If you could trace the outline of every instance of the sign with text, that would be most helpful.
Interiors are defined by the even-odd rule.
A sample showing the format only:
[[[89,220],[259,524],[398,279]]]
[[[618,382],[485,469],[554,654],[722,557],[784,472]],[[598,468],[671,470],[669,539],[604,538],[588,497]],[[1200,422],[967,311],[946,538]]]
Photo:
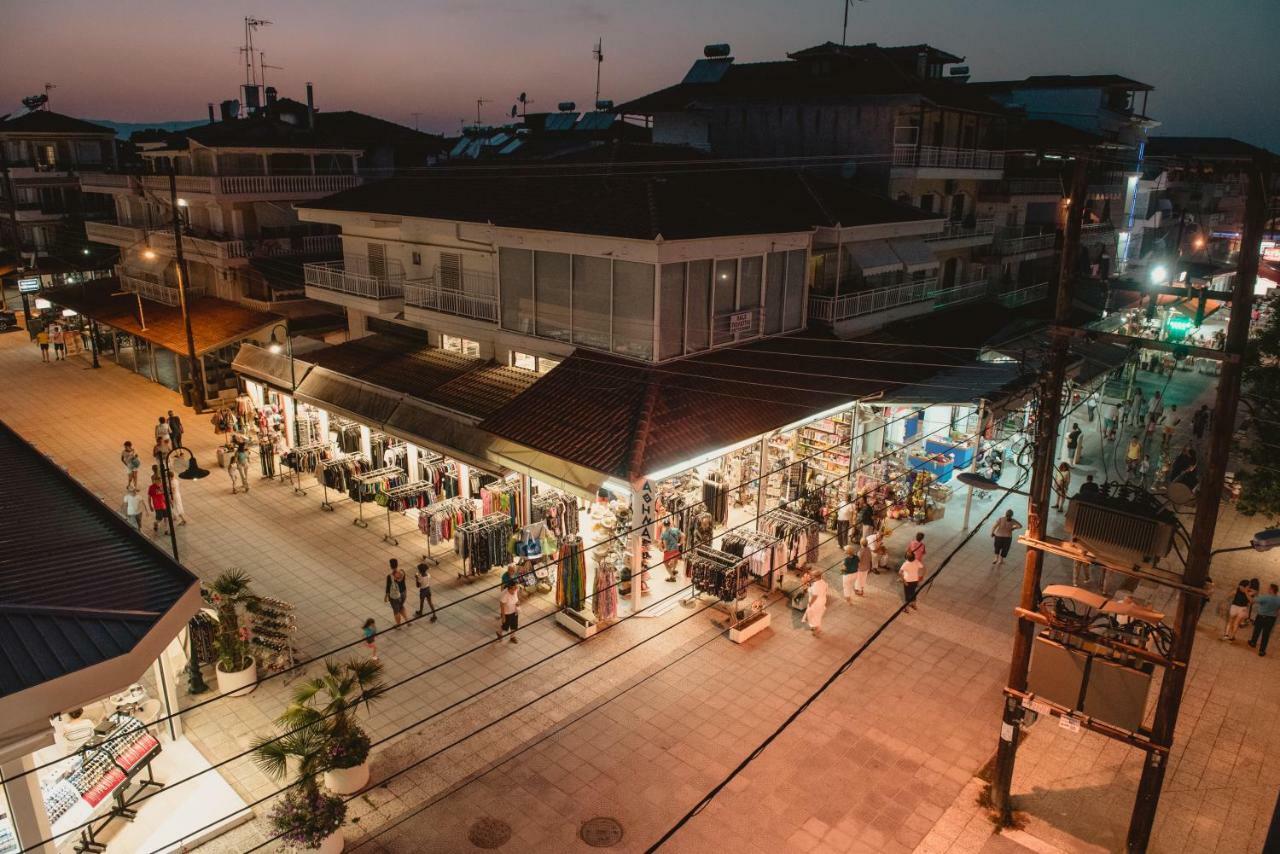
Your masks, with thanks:
[[[647,479],[632,489],[632,519],[633,527],[639,527],[641,536],[646,533],[652,535],[651,527],[654,523],[655,499],[651,482]]]
[[[732,334],[751,331],[753,327],[754,312],[750,311],[743,311],[730,316],[728,321],[729,331]]]
[[[41,283],[39,277],[30,277],[28,278],[22,278],[18,280],[18,289],[20,293],[35,293],[41,290]]]

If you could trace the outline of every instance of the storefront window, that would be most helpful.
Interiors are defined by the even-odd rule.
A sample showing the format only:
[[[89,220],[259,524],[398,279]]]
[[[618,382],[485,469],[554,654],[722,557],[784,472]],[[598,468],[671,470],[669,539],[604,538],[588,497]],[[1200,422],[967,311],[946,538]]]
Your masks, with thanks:
[[[573,315],[572,319],[573,343],[608,351],[610,344],[612,297],[611,270],[612,262],[607,258],[573,255]]]
[[[659,359],[666,359],[682,355],[684,340],[685,298],[684,284],[685,264],[667,264],[662,266],[661,275],[659,347]]]
[[[782,332],[787,252],[775,252],[768,255],[765,275],[764,326],[766,334],[774,334]]]
[[[613,267],[613,352],[648,360],[653,358],[654,325],[653,321],[654,299],[654,265],[636,262],[616,261]]]
[[[570,255],[564,253],[537,251],[534,255],[534,268],[536,311],[536,335],[566,342],[570,339]]]
[[[534,303],[533,298],[533,254],[530,250],[499,248],[501,318],[503,328],[526,334],[533,334]]]
[[[687,297],[686,352],[694,352],[707,349],[709,345],[711,282],[712,262],[708,260],[689,262],[687,266]]]
[[[787,275],[786,279],[787,283],[783,315],[783,329],[788,331],[800,328],[803,322],[805,299],[805,267],[806,251],[802,249],[788,252]]]
[[[727,343],[734,337],[728,330],[728,317],[736,310],[737,290],[737,259],[717,261],[715,267],[713,333],[712,343],[716,345]]]
[[[741,258],[739,270],[740,274],[738,309],[743,310],[758,308],[761,303],[762,258],[758,255]]]

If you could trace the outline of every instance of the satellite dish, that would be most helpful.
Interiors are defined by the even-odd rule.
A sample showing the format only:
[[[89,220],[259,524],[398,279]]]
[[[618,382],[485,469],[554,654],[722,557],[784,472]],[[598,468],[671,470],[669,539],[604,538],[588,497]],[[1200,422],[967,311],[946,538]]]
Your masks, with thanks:
[[[521,92],[518,96],[517,101],[522,104],[527,101],[527,95],[525,92]]]
[[[510,112],[510,116],[513,118],[517,117],[518,111],[517,105],[512,105]]]

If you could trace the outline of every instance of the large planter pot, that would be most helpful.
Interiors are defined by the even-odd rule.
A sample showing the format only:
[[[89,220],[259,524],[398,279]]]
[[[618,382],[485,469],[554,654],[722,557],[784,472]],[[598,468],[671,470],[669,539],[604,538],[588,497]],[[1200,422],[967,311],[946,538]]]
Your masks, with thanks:
[[[244,696],[251,692],[256,686],[257,676],[256,661],[251,658],[250,663],[245,669],[234,672],[224,672],[219,664],[215,666],[217,688],[220,694],[231,696]]]
[[[343,850],[345,845],[345,841],[341,828],[322,841],[318,849],[314,849],[320,854],[340,854]]]
[[[341,795],[355,794],[366,786],[370,777],[369,761],[367,760],[360,765],[351,768],[331,769],[324,772],[324,780],[326,788],[334,794]]]

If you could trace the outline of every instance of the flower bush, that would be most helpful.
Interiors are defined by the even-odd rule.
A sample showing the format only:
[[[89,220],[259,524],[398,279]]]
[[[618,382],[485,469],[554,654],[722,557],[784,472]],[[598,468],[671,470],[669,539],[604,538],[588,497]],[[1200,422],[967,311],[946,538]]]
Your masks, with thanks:
[[[327,748],[326,767],[333,769],[345,769],[358,767],[367,760],[371,749],[371,740],[365,731],[357,726],[350,726],[345,729],[331,732]]]
[[[273,807],[270,813],[270,820],[275,830],[286,843],[305,849],[317,850],[325,839],[339,830],[345,821],[346,813],[346,803],[343,798],[322,792],[314,786],[306,785],[291,791]]]

